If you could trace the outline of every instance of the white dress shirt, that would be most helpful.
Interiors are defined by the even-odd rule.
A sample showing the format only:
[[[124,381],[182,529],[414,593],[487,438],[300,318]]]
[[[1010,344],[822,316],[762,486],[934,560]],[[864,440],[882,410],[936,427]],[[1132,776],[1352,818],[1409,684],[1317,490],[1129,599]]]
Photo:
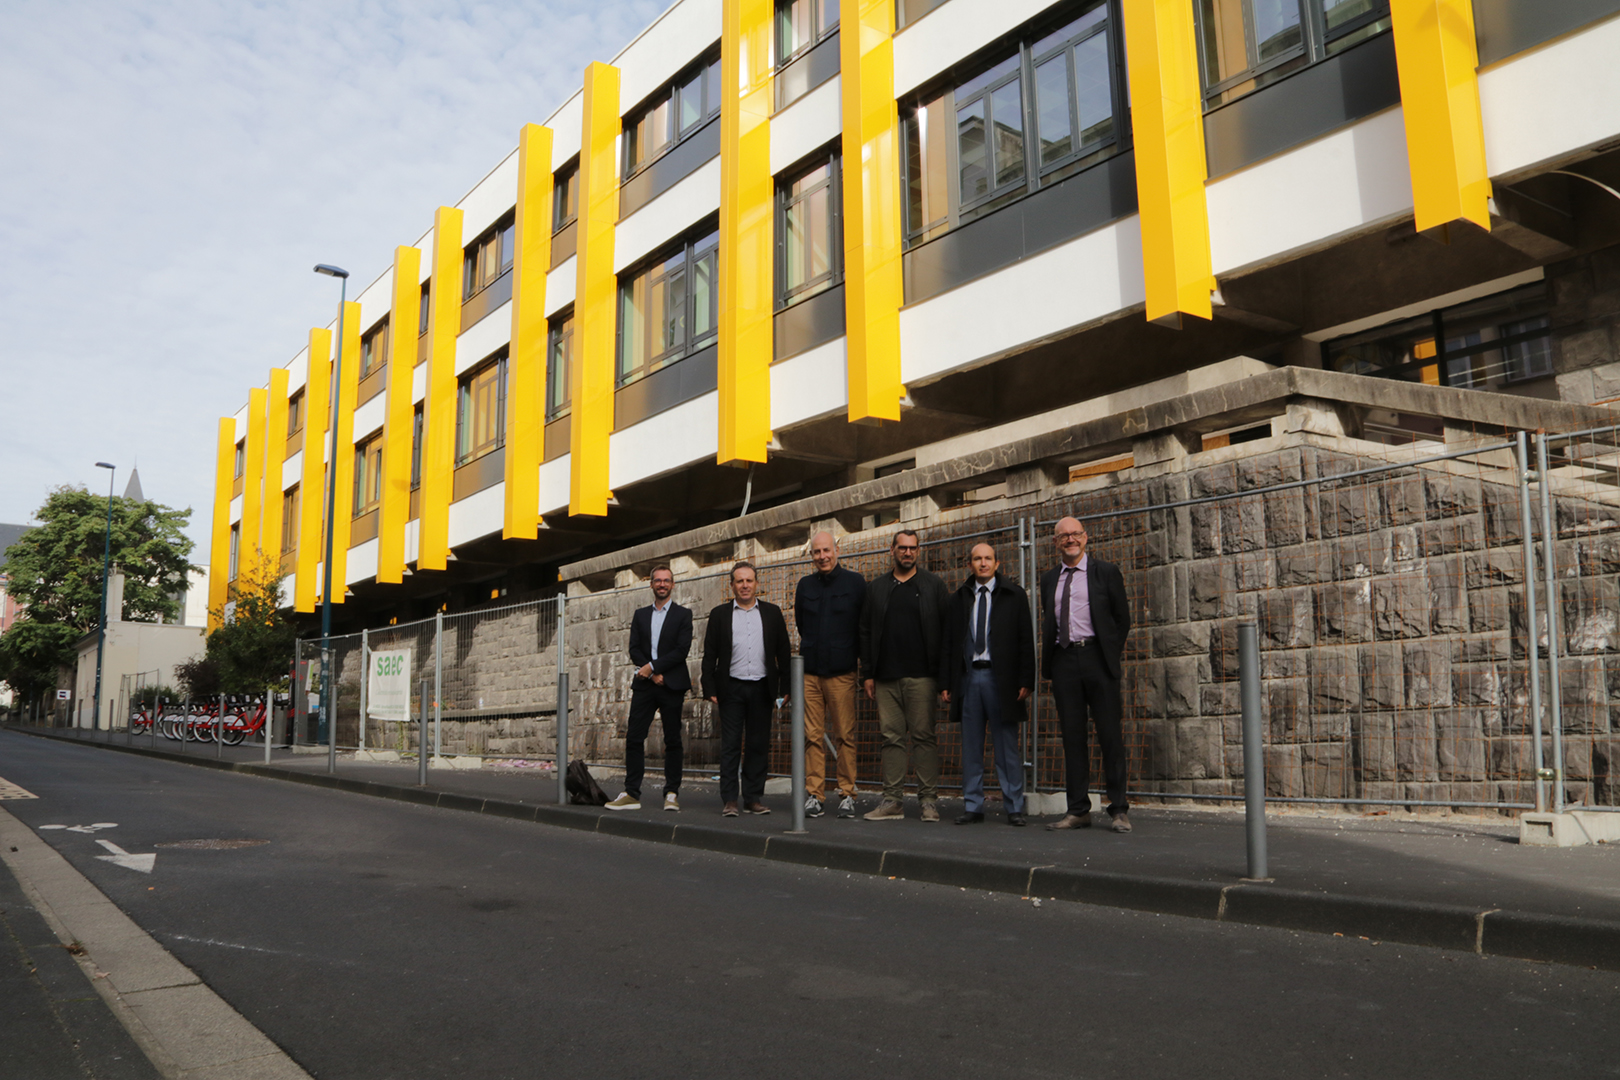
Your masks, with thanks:
[[[997,579],[993,577],[987,582],[979,582],[975,577],[974,584],[974,598],[968,630],[970,642],[974,639],[976,631],[981,587],[987,589],[983,596],[983,600],[986,605],[986,628],[984,649],[973,656],[973,662],[986,662],[990,660],[990,614],[992,610]]]
[[[766,678],[766,661],[762,619],[758,603],[745,609],[734,599],[732,615],[732,642],[729,673],[734,680],[759,681]]]

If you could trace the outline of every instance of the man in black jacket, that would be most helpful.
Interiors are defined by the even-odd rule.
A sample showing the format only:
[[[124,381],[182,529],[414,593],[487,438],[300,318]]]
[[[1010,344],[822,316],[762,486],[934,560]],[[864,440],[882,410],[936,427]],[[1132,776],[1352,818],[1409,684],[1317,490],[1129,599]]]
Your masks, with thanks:
[[[811,537],[810,552],[815,571],[800,579],[795,592],[794,609],[805,673],[804,729],[805,735],[806,817],[821,817],[824,813],[826,757],[824,732],[835,744],[840,819],[855,817],[856,770],[855,711],[860,617],[867,585],[861,575],[839,565],[836,540],[825,530]]]
[[[860,646],[865,694],[876,701],[882,738],[883,799],[877,808],[863,816],[868,820],[899,820],[904,818],[904,785],[908,761],[907,738],[914,754],[922,821],[938,822],[937,806],[939,767],[935,728],[942,635],[948,592],[941,579],[919,566],[920,542],[915,530],[903,529],[896,532],[891,545],[892,572],[876,577],[869,585],[860,625]]]
[[[752,814],[770,813],[762,800],[767,772],[772,710],[789,695],[790,640],[781,608],[757,598],[757,574],[751,563],[740,561],[733,565],[730,577],[734,600],[717,606],[708,614],[701,676],[704,696],[718,706],[721,736],[720,787],[723,817],[738,817],[739,766],[743,809]]]
[[[1009,825],[1024,826],[1024,779],[1018,732],[1026,717],[1026,702],[1035,687],[1034,642],[1027,596],[1019,586],[999,574],[999,562],[990,543],[979,543],[971,551],[972,574],[951,598],[941,676],[953,718],[962,724],[963,752],[962,765],[965,812],[955,820],[959,826],[984,821],[983,754],[986,728],[991,735],[995,766]]]
[[[1122,574],[1116,565],[1087,555],[1088,535],[1082,522],[1067,516],[1056,524],[1055,539],[1061,563],[1044,574],[1041,581],[1043,617],[1043,676],[1050,680],[1061,728],[1066,766],[1068,813],[1048,829],[1074,829],[1090,827],[1088,713],[1095,726],[1103,760],[1112,830],[1121,833],[1129,832],[1126,753],[1122,734],[1122,655],[1131,620]]]
[[[687,661],[693,634],[693,622],[690,610],[672,601],[673,570],[662,564],[653,568],[649,580],[655,603],[636,610],[632,617],[628,650],[635,672],[632,682],[626,746],[626,772],[624,793],[605,805],[610,810],[640,809],[640,796],[645,767],[644,745],[655,712],[661,716],[665,748],[665,782],[663,804],[665,811],[679,811],[678,795],[683,769],[682,702],[691,685]]]

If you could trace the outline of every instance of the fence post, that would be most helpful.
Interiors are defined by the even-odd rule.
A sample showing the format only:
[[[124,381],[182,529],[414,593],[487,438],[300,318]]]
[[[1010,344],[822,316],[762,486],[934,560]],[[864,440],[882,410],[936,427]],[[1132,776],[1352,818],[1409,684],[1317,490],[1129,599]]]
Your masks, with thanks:
[[[419,733],[418,740],[418,784],[426,787],[428,778],[427,745],[428,684],[425,678],[420,681]]]
[[[805,677],[803,656],[794,654],[790,661],[792,772],[792,791],[793,833],[805,833],[805,722],[804,709]]]
[[[1268,880],[1265,809],[1265,775],[1261,723],[1260,672],[1257,624],[1241,623],[1238,630],[1245,789],[1248,880]]]
[[[434,722],[433,733],[434,755],[436,759],[441,757],[442,674],[443,646],[443,610],[435,612],[435,664],[433,704],[434,710]]]
[[[1523,551],[1526,613],[1527,617],[1527,656],[1529,669],[1531,729],[1532,733],[1536,812],[1545,812],[1546,806],[1541,718],[1542,701],[1537,616],[1534,540],[1529,485],[1532,475],[1529,467],[1526,432],[1516,432],[1516,447],[1521,510],[1520,528]]]
[[[558,675],[557,693],[556,730],[557,745],[556,764],[557,800],[559,805],[567,804],[566,775],[568,764],[568,724],[569,702],[569,677],[567,671],[560,671]]]
[[[363,628],[361,633],[362,637],[359,723],[357,745],[358,750],[365,750],[365,741],[367,714],[367,699],[370,667],[369,648],[369,629]]]
[[[1033,568],[1032,551],[1035,526],[1035,520],[1019,516],[1018,521],[1018,580],[1020,586],[1025,592],[1031,617],[1033,638],[1039,648],[1039,626],[1036,620],[1036,599],[1030,578]],[[1027,734],[1024,742],[1027,754],[1024,764],[1026,775],[1026,790],[1033,792],[1038,788],[1038,715],[1038,692],[1036,699],[1031,700],[1026,715]]]
[[[1564,774],[1563,765],[1559,631],[1562,609],[1559,603],[1555,568],[1557,535],[1553,513],[1546,434],[1539,431],[1536,436],[1538,477],[1542,520],[1543,572],[1546,617],[1548,631],[1549,709],[1552,732],[1552,752],[1553,812],[1562,814],[1565,804]],[[1533,585],[1527,580],[1526,588],[1527,594]]]
[[[224,716],[226,708],[226,695],[220,694],[220,710],[216,718],[215,727],[216,759],[222,758]]]

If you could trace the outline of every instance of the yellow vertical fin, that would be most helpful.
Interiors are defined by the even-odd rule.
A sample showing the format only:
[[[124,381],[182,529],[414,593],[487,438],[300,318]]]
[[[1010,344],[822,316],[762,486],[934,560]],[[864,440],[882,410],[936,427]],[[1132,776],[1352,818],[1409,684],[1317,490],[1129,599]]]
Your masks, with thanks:
[[[346,589],[346,565],[352,521],[354,485],[354,414],[356,410],[361,330],[361,304],[345,301],[343,315],[343,339],[341,345],[340,379],[335,439],[336,455],[333,473],[333,482],[336,498],[332,527],[332,603],[342,603]]]
[[[325,493],[325,457],[330,406],[332,332],[324,327],[310,330],[305,388],[305,418],[303,442],[294,604],[295,611],[305,613],[314,611],[319,599],[317,570],[322,558]]]
[[[230,508],[234,478],[235,418],[226,417],[219,420],[217,432],[215,499],[211,533],[208,602],[208,628],[210,632],[219,625],[219,615],[228,598],[229,576],[228,570],[230,526]]]
[[[261,552],[272,568],[279,564],[283,526],[283,464],[285,458],[289,373],[284,367],[270,370],[266,414],[266,457],[264,469],[262,520],[260,535]]]
[[[265,546],[261,533],[263,507],[266,495],[266,428],[267,390],[253,387],[248,393],[247,430],[244,444],[243,497],[239,549],[240,568],[256,568]]]
[[[1393,0],[1390,4],[1414,202],[1415,226],[1420,232],[1463,219],[1489,230],[1488,202],[1492,191],[1487,169],[1477,75],[1478,62],[1473,11],[1471,0]]]
[[[378,528],[378,583],[399,584],[403,579],[406,529],[409,515],[413,413],[413,375],[417,354],[420,311],[420,249],[400,245],[395,249],[390,318],[388,367],[383,436],[382,481]]]
[[[514,253],[512,321],[508,360],[503,537],[507,539],[536,539],[539,519],[539,469],[543,456],[547,333],[546,290],[550,261],[552,209],[552,130],[531,122],[520,129]]]
[[[435,214],[433,263],[429,301],[429,349],[421,469],[418,558],[418,569],[445,570],[449,556],[448,523],[454,472],[457,379],[455,374],[456,342],[460,331],[463,211],[454,207],[439,207]]]
[[[614,271],[614,248],[619,192],[617,141],[621,125],[619,105],[620,74],[616,67],[593,61],[584,73],[582,141],[579,170],[580,195],[577,234],[574,336],[576,353],[570,434],[570,515],[606,516],[609,490],[609,439],[614,423],[617,278]]]

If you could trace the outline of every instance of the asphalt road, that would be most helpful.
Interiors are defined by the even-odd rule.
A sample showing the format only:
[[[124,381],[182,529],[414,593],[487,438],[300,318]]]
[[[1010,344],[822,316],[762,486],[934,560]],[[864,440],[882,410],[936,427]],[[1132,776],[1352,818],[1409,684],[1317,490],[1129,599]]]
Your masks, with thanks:
[[[317,1078],[661,1077],[989,1076],[1422,1077],[1620,1076],[1620,974],[1075,905],[811,869],[420,807],[0,733],[0,775],[41,797],[5,805],[30,826],[118,823],[90,834],[48,829],[39,833],[144,928]],[[158,858],[150,876],[103,860],[100,838]],[[265,840],[252,846],[168,847],[196,840]]]

